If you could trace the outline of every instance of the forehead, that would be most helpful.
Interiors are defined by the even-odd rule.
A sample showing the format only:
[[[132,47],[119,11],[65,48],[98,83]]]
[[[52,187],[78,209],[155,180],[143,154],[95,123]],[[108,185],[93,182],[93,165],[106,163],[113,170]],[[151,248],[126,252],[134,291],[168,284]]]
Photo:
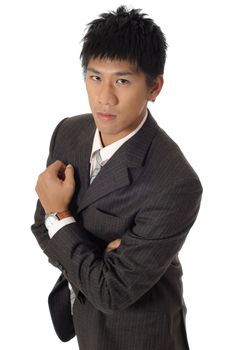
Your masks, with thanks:
[[[140,74],[140,72],[136,65],[132,63],[127,60],[123,60],[104,58],[91,58],[89,62],[87,67],[87,71],[90,71],[95,72],[101,74],[125,75],[133,75]]]

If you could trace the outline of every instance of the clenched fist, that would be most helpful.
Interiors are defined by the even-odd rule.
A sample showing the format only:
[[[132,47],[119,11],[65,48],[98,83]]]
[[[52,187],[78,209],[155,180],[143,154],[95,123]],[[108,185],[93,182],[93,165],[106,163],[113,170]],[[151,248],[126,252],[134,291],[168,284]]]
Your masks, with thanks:
[[[44,172],[39,175],[37,183],[35,189],[39,197],[41,203],[46,213],[55,212],[61,212],[67,210],[75,190],[74,169],[72,165],[65,165],[62,161],[57,160],[47,168]]]

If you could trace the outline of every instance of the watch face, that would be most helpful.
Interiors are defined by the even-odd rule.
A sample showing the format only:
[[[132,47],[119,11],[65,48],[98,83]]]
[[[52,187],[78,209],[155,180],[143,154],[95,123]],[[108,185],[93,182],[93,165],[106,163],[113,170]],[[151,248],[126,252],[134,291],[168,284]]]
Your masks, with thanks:
[[[58,216],[57,218],[56,214],[50,213],[52,214],[47,214],[45,218],[45,225],[48,230],[54,223],[58,221]]]

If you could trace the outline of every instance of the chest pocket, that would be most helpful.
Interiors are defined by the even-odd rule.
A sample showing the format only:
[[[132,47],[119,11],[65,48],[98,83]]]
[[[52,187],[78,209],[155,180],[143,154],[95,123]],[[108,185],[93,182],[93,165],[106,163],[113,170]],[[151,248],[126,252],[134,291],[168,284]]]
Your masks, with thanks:
[[[83,211],[82,215],[83,219],[83,224],[86,230],[87,230],[99,238],[108,242],[118,238],[121,238],[128,229],[131,228],[132,220],[131,218],[114,216],[114,215],[103,211],[99,209],[92,206]]]

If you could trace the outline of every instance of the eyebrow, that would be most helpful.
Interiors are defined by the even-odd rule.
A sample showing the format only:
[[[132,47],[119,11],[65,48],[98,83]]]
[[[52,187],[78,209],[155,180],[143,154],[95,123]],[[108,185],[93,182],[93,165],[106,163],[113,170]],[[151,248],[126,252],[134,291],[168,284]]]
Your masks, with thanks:
[[[137,71],[117,71],[119,72],[115,72],[114,75],[119,76],[124,76],[133,75],[137,73]],[[91,67],[86,69],[88,70],[86,71],[89,71],[93,73],[101,75],[102,73]]]

